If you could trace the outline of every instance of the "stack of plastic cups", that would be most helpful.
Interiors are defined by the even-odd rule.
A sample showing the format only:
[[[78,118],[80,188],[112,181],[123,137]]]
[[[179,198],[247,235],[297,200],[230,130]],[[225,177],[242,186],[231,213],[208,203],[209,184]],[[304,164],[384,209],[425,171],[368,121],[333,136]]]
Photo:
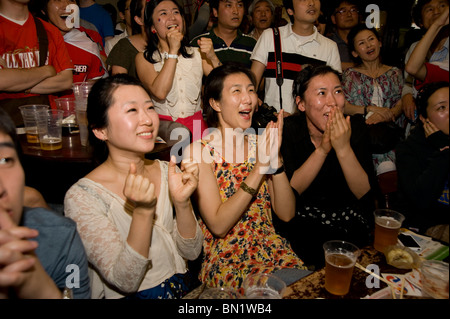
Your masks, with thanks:
[[[76,111],[77,121],[79,126],[80,134],[81,146],[87,146],[88,140],[88,132],[86,111],[87,109],[87,101],[89,93],[93,84],[92,82],[77,82],[73,84],[73,90],[76,102]]]

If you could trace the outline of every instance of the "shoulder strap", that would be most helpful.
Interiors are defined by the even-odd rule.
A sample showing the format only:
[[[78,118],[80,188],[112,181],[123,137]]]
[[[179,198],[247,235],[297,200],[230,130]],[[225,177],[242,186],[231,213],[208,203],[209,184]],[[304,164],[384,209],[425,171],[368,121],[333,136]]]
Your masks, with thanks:
[[[273,29],[274,41],[275,53],[274,51],[276,63],[276,82],[279,87],[280,109],[282,109],[282,91],[281,87],[282,87],[284,81],[283,77],[282,58],[281,42],[279,30],[277,27],[275,27],[271,29]]]
[[[37,18],[33,16],[34,21],[36,26],[36,30],[38,39],[39,47],[39,66],[44,66],[47,58],[48,46],[48,38],[47,33],[41,21]]]

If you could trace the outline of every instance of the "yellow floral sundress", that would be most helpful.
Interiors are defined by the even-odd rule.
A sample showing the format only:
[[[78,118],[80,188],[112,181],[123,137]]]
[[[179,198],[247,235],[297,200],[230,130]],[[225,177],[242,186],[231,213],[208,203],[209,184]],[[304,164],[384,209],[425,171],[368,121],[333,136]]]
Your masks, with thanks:
[[[293,268],[304,269],[302,260],[294,253],[288,241],[276,233],[272,223],[270,196],[268,190],[268,183],[264,179],[257,195],[251,202],[247,211],[243,213],[240,219],[224,238],[217,238],[213,236],[203,221],[200,218],[200,224],[204,237],[203,247],[204,255],[199,279],[209,287],[229,287],[243,292],[241,287],[244,279],[248,274],[263,273],[270,273],[283,268]],[[253,168],[255,161],[256,135],[249,135],[250,153],[246,161],[240,164],[231,164],[226,162],[219,152],[202,139],[202,145],[209,150],[213,159],[214,171],[218,185],[222,202],[224,202],[235,193]]]

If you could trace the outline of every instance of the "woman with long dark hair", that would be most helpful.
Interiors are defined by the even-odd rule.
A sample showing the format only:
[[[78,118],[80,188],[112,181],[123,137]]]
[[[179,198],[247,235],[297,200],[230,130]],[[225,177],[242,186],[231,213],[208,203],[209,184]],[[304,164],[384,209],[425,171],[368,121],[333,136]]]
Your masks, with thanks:
[[[208,75],[213,68],[219,66],[220,62],[215,53],[211,40],[206,38],[199,41],[200,48],[187,47],[186,25],[183,10],[176,1],[168,0],[152,0],[147,3],[145,10],[145,29],[148,42],[145,52],[136,55],[136,66],[138,75],[146,88],[150,93],[156,109],[162,120],[178,121],[188,127],[193,134],[199,131],[201,135],[207,127],[203,120],[201,105],[201,91],[203,75]],[[199,130],[194,130],[194,121],[201,123]],[[202,136],[195,135],[194,140]]]

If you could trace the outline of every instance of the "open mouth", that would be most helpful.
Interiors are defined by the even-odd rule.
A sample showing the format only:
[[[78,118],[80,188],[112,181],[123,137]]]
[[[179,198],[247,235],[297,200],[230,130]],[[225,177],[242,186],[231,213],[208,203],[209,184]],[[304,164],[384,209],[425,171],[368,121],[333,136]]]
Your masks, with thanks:
[[[311,9],[307,10],[308,15],[309,14],[314,14],[312,15],[316,14],[317,10],[315,9]]]
[[[173,28],[178,28],[178,24],[172,24],[174,25],[170,25],[166,28],[169,30],[171,30]]]
[[[242,110],[244,111],[240,111],[239,113],[241,117],[247,120],[249,120],[251,117],[251,110]]]

